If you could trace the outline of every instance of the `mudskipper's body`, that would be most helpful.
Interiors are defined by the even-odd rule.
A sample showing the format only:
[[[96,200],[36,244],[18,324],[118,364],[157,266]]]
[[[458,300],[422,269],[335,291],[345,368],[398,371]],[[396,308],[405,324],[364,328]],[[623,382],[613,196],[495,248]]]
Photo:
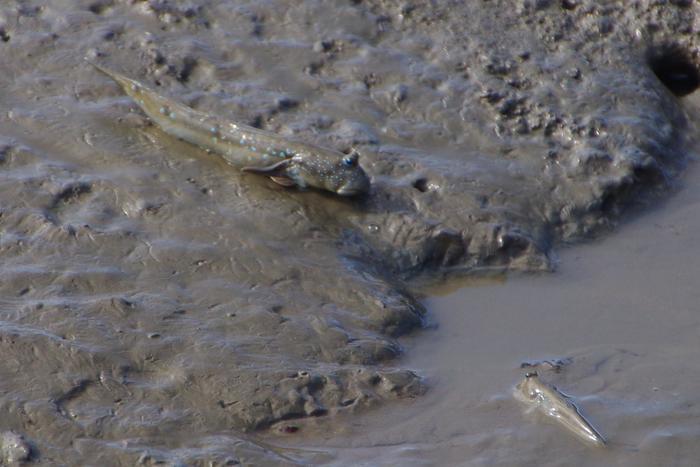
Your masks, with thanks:
[[[274,181],[284,186],[312,187],[345,196],[359,195],[369,192],[370,181],[363,169],[359,166],[357,153],[346,155],[340,152],[284,138],[276,134],[238,123],[229,122],[215,116],[208,115],[159,95],[143,84],[100,66],[92,64],[99,70],[117,82],[123,89],[156,124],[165,132],[223,157],[228,163],[245,171],[267,175]]]
[[[568,397],[560,392],[557,388],[541,381],[536,373],[528,373],[523,380],[516,386],[515,397],[529,404],[533,404],[534,408],[540,409],[547,415],[551,417],[580,437],[590,443],[601,446],[605,445],[605,440],[598,432],[581,414],[578,409]]]

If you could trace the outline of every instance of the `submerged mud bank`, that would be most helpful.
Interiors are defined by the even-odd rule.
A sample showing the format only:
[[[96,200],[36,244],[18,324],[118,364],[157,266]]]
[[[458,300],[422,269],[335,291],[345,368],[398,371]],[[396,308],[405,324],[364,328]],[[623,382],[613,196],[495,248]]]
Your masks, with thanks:
[[[0,62],[3,66],[0,123],[0,320],[2,429],[24,434],[34,459],[69,463],[88,458],[106,462],[293,462],[295,458],[260,444],[244,432],[269,427],[294,432],[293,419],[362,410],[389,399],[417,397],[426,389],[420,377],[395,360],[402,350],[395,338],[422,326],[423,309],[410,294],[410,278],[491,268],[549,270],[552,247],[604,229],[636,194],[657,189],[683,165],[686,118],[678,98],[697,87],[697,5],[638,1],[630,6],[581,1],[434,2],[433,6],[391,1],[122,2],[65,0],[56,2],[8,2],[0,10]],[[83,57],[105,63],[197,109],[340,150],[357,149],[374,185],[368,197],[347,201],[321,193],[284,190],[259,177],[241,174],[213,156],[173,139],[148,124],[119,89],[85,63]]]

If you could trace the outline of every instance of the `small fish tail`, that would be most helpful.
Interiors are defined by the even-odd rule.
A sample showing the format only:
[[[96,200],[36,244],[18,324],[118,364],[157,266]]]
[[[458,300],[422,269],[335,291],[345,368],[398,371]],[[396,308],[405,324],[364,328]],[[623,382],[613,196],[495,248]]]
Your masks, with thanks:
[[[107,76],[117,83],[129,97],[131,97],[148,116],[167,131],[170,124],[166,115],[170,115],[174,111],[179,111],[181,114],[191,112],[189,108],[163,97],[144,85],[119,73],[92,62],[87,61],[99,71]]]
[[[107,76],[113,80],[121,86],[128,95],[134,97],[131,92],[133,87],[139,85],[136,82],[120,74],[102,66],[96,63],[86,59],[87,62],[99,71]]]

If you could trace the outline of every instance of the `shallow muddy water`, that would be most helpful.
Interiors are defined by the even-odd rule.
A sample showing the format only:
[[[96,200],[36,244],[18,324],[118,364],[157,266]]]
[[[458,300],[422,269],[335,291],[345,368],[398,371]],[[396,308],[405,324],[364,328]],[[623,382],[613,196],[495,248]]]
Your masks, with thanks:
[[[520,414],[507,393],[518,377],[518,359],[572,357],[558,384],[582,398],[581,405],[605,434],[631,450],[670,441],[686,450],[683,436],[650,435],[642,440],[615,424],[635,423],[620,395],[649,376],[642,356],[657,343],[651,308],[632,317],[632,303],[609,303],[632,285],[591,281],[620,271],[567,256],[576,251],[605,251],[605,241],[563,253],[559,272],[552,272],[559,245],[607,234],[628,204],[646,198],[682,209],[683,203],[667,196],[693,151],[695,114],[683,102],[698,87],[699,25],[696,3],[560,1],[425,2],[320,0],[137,1],[100,0],[12,1],[0,2],[0,331],[0,457],[9,462],[28,460],[47,465],[199,465],[355,462],[364,451],[326,450],[319,432],[348,433],[365,417],[384,417],[400,426],[379,428],[396,448],[365,453],[373,459],[455,463],[470,452],[485,462],[548,451],[560,433]],[[373,185],[367,197],[344,199],[322,192],[285,189],[172,137],[150,123],[121,89],[85,61],[101,63],[201,112],[339,151],[357,150]],[[424,284],[440,285],[481,271],[522,272],[525,276],[421,302]],[[432,423],[456,407],[473,408],[484,417]],[[619,367],[633,368],[629,381],[605,379]],[[648,365],[679,357],[675,346],[664,346],[666,354]],[[664,398],[658,411],[638,416],[665,419]],[[478,452],[492,443],[498,447],[495,458]],[[599,362],[603,376],[589,376]],[[577,446],[565,436],[558,446]],[[607,313],[616,304],[628,312]],[[667,315],[681,319],[681,307]]]

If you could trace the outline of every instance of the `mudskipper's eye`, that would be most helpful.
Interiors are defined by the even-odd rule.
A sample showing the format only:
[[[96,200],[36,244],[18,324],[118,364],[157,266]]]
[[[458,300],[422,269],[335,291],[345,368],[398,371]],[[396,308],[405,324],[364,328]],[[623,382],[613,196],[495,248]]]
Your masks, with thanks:
[[[345,156],[342,160],[342,162],[345,166],[350,167],[357,165],[358,158],[358,154],[354,151],[352,154]]]

